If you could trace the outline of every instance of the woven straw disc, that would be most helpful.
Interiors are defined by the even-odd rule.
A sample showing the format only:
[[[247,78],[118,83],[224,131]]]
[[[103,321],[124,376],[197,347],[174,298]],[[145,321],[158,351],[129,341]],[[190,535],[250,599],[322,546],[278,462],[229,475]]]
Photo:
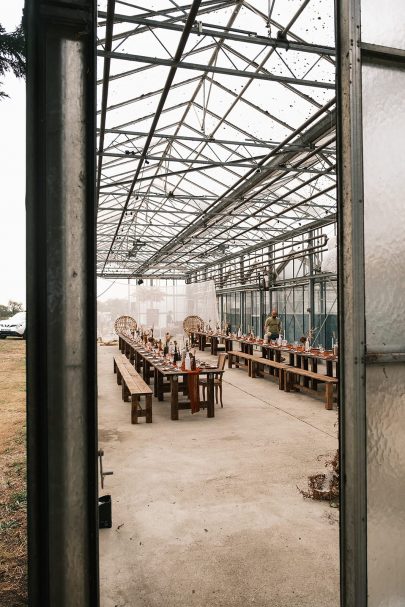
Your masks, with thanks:
[[[183,322],[183,327],[186,334],[189,335],[191,333],[199,330],[201,325],[203,325],[204,321],[199,316],[195,315],[191,315],[187,317],[186,317]]]
[[[114,329],[117,334],[130,334],[137,329],[137,322],[132,317],[128,316],[121,316],[116,319],[114,325]]]

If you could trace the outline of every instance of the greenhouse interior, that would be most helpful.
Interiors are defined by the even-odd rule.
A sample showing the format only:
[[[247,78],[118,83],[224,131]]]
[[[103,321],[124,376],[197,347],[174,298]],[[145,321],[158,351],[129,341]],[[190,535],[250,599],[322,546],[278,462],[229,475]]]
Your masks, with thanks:
[[[190,457],[177,466],[176,486],[162,471],[144,493],[146,469],[134,476],[132,496],[127,484],[118,488],[118,469],[126,456],[144,457],[143,445],[122,440],[118,462],[110,450],[111,421],[120,423],[104,399],[100,399],[100,441],[114,476],[107,480],[114,509],[146,549],[125,548],[126,569],[138,568],[139,580],[130,582],[119,561],[119,541],[100,536],[101,598],[113,606],[118,588],[127,602],[142,605],[313,605],[339,604],[338,511],[327,478],[336,483],[336,472],[329,464],[318,512],[307,506],[308,477],[324,468],[337,452],[337,386],[302,377],[302,389],[323,394],[326,384],[335,391],[325,408],[306,394],[310,409],[297,415],[296,405],[277,393],[284,370],[256,362],[267,358],[282,366],[285,361],[336,379],[338,338],[337,319],[336,134],[334,2],[322,0],[257,2],[208,0],[184,7],[172,2],[106,2],[98,11],[97,272],[99,278],[98,337],[101,343],[114,343],[114,323],[118,317],[134,324],[119,327],[120,348],[154,391],[153,421],[169,423],[171,450],[160,430],[160,446],[171,460],[191,439],[171,436],[169,409],[162,409],[165,378],[161,394],[144,358],[145,351],[187,369],[188,351],[199,369],[204,364],[225,368],[221,358],[227,353],[226,372],[216,375],[216,419],[226,412],[234,419],[265,401],[294,416],[291,428],[277,427],[262,434],[258,429],[272,423],[265,412],[236,436],[230,419],[221,430],[195,438],[194,423],[189,430],[195,440],[217,443],[205,457],[206,469],[194,489],[197,495],[180,497],[202,452],[189,443]],[[281,463],[271,447],[272,440],[300,431],[307,437],[299,448],[290,447],[297,466],[288,481],[277,480],[296,495],[278,498],[285,500],[286,516],[280,523],[272,523],[276,470]],[[239,497],[263,522],[264,554],[269,558],[291,552],[296,560],[289,574],[284,563],[258,591],[257,576],[265,576],[268,565],[250,554],[258,522],[248,523],[235,502]],[[315,550],[314,538],[302,542],[295,533],[296,508],[301,509],[302,526],[327,536],[329,546],[317,556],[325,587],[318,600],[307,586],[294,584],[295,574],[311,579],[312,559],[304,557]],[[170,544],[156,555],[156,533],[150,537],[150,522],[137,510],[153,489],[160,526],[173,527],[172,534],[162,530],[161,541]],[[222,557],[221,572],[205,564],[205,583],[199,566],[172,571],[189,551],[198,560],[214,547]],[[154,576],[145,589],[143,557],[173,578],[173,586],[187,584],[183,590],[172,589],[162,576]],[[187,386],[191,411],[179,411],[178,423],[206,420],[204,407],[195,414],[191,384]],[[264,496],[262,491],[263,475],[254,472],[257,460],[275,469]],[[188,522],[197,500],[206,502],[201,521]],[[266,323],[274,309],[280,326],[272,336]],[[323,440],[308,437],[308,413]],[[107,390],[115,378],[110,369],[108,384],[103,371],[98,384]],[[202,527],[216,529],[211,540],[199,537]],[[198,397],[202,400],[207,379],[200,373]],[[163,462],[158,452],[150,456],[158,472]],[[306,471],[299,491],[291,480]],[[252,378],[250,352],[254,357],[255,374],[267,382]],[[287,578],[277,591],[272,587],[279,576]],[[307,351],[308,356],[294,355],[290,347]],[[163,493],[173,494],[172,504],[164,504]],[[224,507],[224,517],[220,527],[216,510]],[[256,452],[252,464],[245,463],[250,449]],[[246,549],[239,547],[239,533],[245,538]],[[242,411],[239,402],[243,394],[247,400]],[[104,370],[104,348],[98,359]],[[121,513],[121,499],[130,512]],[[313,463],[301,465],[312,453]],[[110,292],[122,293],[118,302]]]
[[[67,460],[57,457],[42,479],[46,488],[55,473],[76,496],[68,517],[60,521],[61,496],[52,496],[53,519],[41,519],[34,480],[41,471],[41,452],[32,457],[31,490],[36,499],[31,520],[54,532],[53,554],[64,551],[66,567],[52,563],[44,573],[34,569],[32,579],[46,579],[55,604],[149,607],[399,607],[405,604],[405,588],[399,566],[405,556],[401,535],[404,437],[403,414],[405,345],[403,294],[403,179],[397,169],[404,158],[405,119],[403,114],[405,9],[401,0],[391,0],[383,12],[376,0],[99,0],[95,25],[93,2],[81,0],[80,8],[64,7],[58,35],[31,51],[41,66],[44,47],[60,78],[41,71],[40,84],[50,97],[49,128],[54,135],[44,145],[58,175],[65,160],[69,171],[57,190],[50,181],[48,208],[35,179],[45,157],[31,161],[32,196],[51,223],[31,228],[32,242],[41,242],[56,221],[62,240],[32,262],[31,302],[39,301],[35,280],[45,263],[50,310],[57,309],[52,275],[59,271],[65,292],[57,342],[48,331],[48,352],[59,352],[62,338],[72,352],[67,369],[55,356],[56,377],[64,379],[64,420],[53,415]],[[62,543],[68,525],[75,522],[76,505],[88,514],[85,523],[69,526],[79,559],[71,566],[72,549]],[[33,413],[33,437],[48,441],[48,430]],[[66,583],[63,588],[51,582],[53,566]],[[32,150],[35,146],[35,123],[43,116],[39,109],[32,120]],[[41,384],[45,380],[32,361],[30,374]],[[38,536],[31,549],[37,556],[44,549]],[[75,364],[86,372],[74,376]]]

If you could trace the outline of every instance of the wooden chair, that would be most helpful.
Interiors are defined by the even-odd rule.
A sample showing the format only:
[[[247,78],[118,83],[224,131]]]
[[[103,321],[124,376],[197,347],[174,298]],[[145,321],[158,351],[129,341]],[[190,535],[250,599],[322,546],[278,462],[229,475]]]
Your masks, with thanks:
[[[223,373],[218,373],[214,379],[215,392],[215,396],[216,404],[218,404],[218,392],[221,406],[223,409],[222,392],[222,381]],[[218,357],[217,368],[222,371],[224,370],[226,358],[227,358],[227,353],[221,353]],[[203,403],[205,400],[205,393],[207,386],[207,379],[208,378],[204,377],[199,379],[199,384],[202,388],[203,398]]]

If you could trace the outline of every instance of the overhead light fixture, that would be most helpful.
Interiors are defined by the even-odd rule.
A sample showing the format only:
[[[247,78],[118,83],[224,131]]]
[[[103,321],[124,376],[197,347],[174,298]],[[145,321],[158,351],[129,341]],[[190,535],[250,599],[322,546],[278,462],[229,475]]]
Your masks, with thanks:
[[[138,279],[137,281],[137,285],[142,285],[144,281],[142,280],[144,279]]]
[[[138,251],[139,252],[142,248],[142,247],[146,246],[146,242],[143,242],[137,239],[136,239],[133,241],[133,245],[132,249],[128,251],[128,257],[135,257]]]

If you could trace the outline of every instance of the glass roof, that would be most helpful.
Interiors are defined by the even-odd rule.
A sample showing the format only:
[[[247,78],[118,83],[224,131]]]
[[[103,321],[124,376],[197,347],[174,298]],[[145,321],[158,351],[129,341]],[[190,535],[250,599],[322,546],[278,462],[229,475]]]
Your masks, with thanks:
[[[97,265],[98,275],[108,277],[184,277],[239,255],[252,244],[265,247],[274,239],[287,238],[301,227],[332,223],[335,216],[335,104],[334,0],[203,0],[198,2],[102,0],[98,6],[98,68]]]

